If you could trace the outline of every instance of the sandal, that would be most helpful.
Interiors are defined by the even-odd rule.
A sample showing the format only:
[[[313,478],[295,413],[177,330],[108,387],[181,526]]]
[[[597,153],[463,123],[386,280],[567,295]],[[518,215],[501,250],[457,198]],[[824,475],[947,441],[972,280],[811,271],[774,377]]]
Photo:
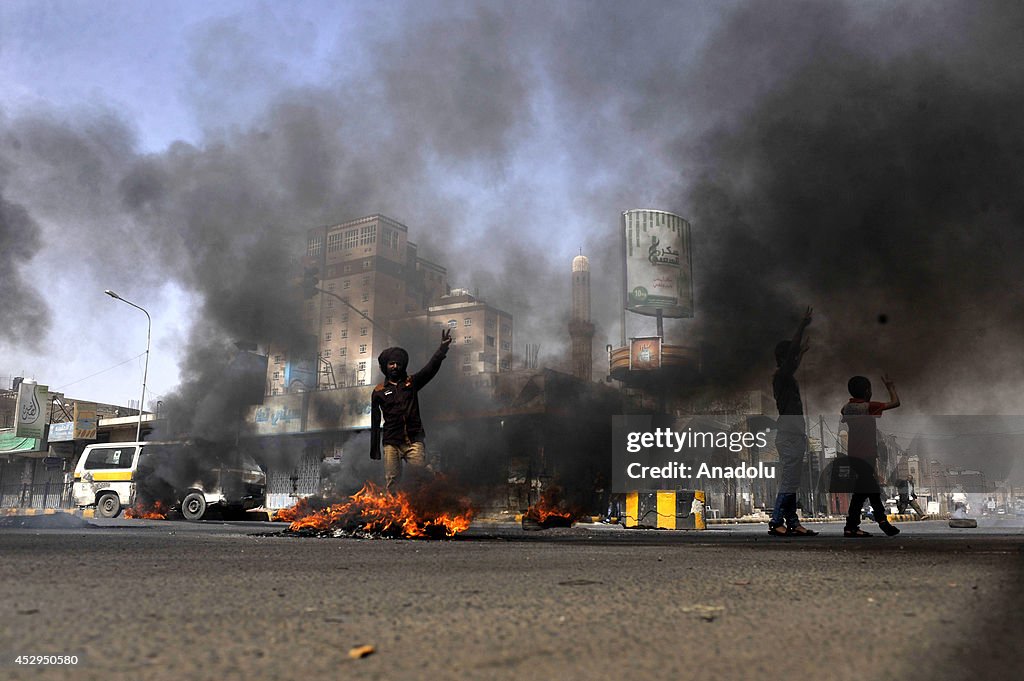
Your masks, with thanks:
[[[769,524],[768,533],[771,536],[778,537],[782,537],[787,536],[789,532],[788,528],[784,525],[775,525]]]
[[[787,535],[792,536],[817,536],[819,533],[816,531],[811,530],[801,525],[788,529]]]
[[[844,528],[844,537],[852,538],[856,538],[869,537],[873,535],[864,531],[858,528],[851,529],[849,528]]]

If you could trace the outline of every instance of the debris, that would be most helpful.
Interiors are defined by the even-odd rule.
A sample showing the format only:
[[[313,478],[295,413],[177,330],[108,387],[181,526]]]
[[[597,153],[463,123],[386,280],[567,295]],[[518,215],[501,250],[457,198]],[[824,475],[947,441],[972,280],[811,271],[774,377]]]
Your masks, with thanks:
[[[375,647],[371,645],[364,645],[360,646],[356,646],[349,650],[348,654],[351,659],[359,659],[364,658],[374,653],[375,653]]]
[[[724,611],[724,606],[712,606],[698,604],[685,607],[681,610],[686,613],[693,613],[703,620],[709,622],[714,621],[718,615]]]

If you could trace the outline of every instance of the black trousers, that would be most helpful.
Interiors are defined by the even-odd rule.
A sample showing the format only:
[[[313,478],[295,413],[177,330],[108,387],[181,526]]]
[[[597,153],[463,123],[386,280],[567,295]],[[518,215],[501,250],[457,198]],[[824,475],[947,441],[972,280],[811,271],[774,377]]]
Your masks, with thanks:
[[[880,493],[861,493],[859,492],[852,495],[846,522],[846,527],[853,530],[859,526],[861,517],[861,513],[865,500],[870,500],[875,519],[879,524],[887,522],[887,512],[883,504]]]

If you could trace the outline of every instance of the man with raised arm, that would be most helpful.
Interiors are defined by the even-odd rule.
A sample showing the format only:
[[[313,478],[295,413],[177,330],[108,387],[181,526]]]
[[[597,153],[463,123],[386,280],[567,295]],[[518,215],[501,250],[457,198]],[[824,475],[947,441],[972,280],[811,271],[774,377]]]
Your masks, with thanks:
[[[449,328],[442,331],[442,342],[426,365],[412,376],[407,374],[409,356],[407,351],[399,347],[386,348],[378,357],[379,366],[385,377],[385,381],[374,388],[371,399],[371,459],[381,459],[380,443],[382,430],[386,489],[392,491],[402,475],[403,461],[421,470],[427,468],[424,445],[425,432],[420,416],[418,393],[437,373],[452,341]]]

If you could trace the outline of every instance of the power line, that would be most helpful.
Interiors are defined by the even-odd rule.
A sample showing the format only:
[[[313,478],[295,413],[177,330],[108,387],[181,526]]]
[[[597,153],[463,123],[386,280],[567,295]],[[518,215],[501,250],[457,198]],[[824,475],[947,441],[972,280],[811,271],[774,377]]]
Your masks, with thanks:
[[[146,354],[145,352],[128,359],[90,375],[72,382],[54,388],[54,390],[61,390],[67,387],[94,377],[135,360],[136,360]]]

